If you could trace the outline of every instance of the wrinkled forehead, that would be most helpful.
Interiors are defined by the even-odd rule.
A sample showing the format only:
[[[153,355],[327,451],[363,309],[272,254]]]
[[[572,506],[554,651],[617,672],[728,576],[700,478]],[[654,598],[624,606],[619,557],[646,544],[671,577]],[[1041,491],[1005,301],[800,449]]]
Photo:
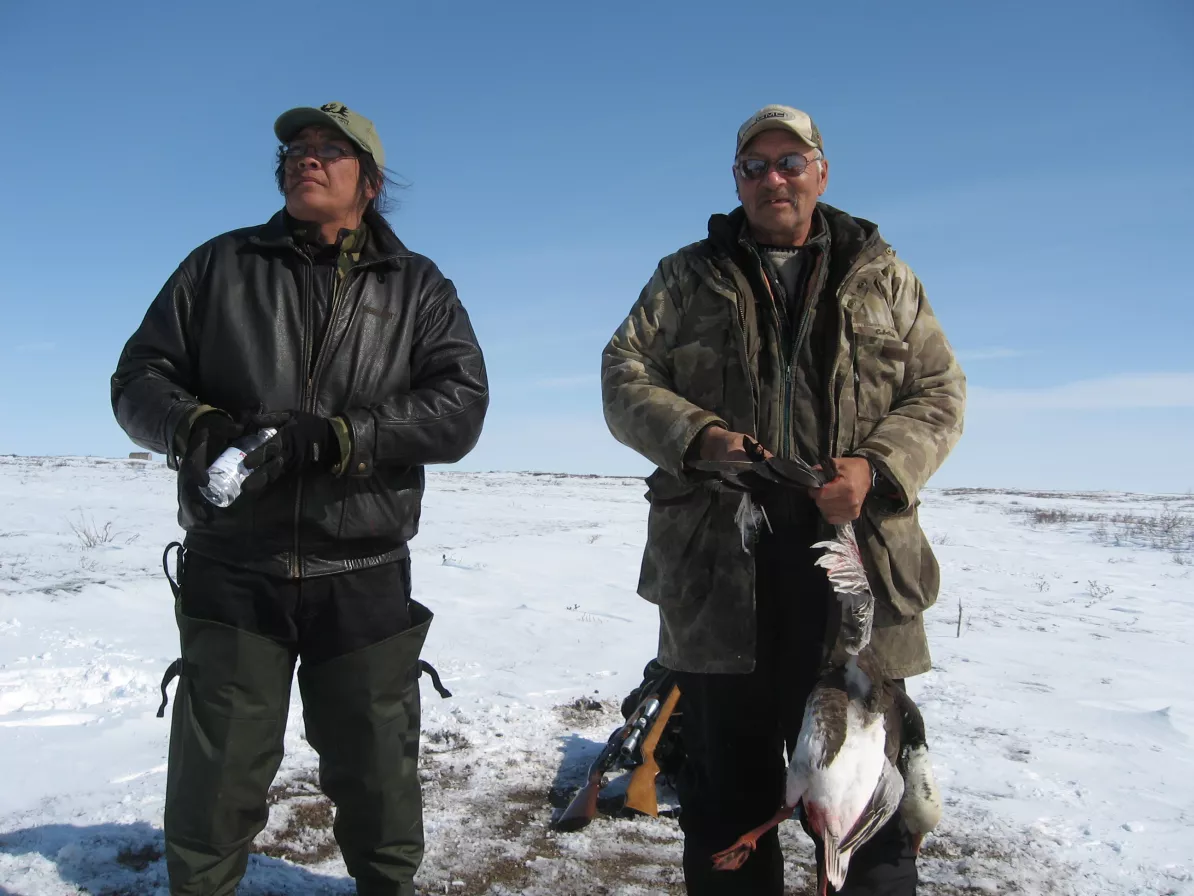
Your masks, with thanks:
[[[738,157],[773,157],[793,152],[805,154],[816,150],[789,130],[776,128],[764,131],[756,136],[743,147]]]
[[[334,128],[323,126],[312,125],[303,128],[291,137],[288,142],[300,142],[322,144],[331,143],[342,144],[350,148],[352,144],[342,132]]]

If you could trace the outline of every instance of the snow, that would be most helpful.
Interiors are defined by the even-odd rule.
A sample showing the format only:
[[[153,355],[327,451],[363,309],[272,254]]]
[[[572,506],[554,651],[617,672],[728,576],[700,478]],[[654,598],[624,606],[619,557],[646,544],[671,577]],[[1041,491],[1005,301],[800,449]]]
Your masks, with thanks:
[[[921,514],[942,565],[942,598],[926,618],[934,659],[933,671],[908,682],[926,720],[945,816],[921,856],[922,893],[1194,894],[1194,604],[1190,539],[1160,548],[1113,514],[1190,521],[1192,497],[929,490]],[[617,707],[655,651],[656,611],[634,594],[645,527],[644,485],[637,479],[431,472],[421,533],[412,546],[416,596],[436,614],[424,652],[455,696],[441,701],[425,678],[422,756],[428,849],[418,883],[425,894],[681,894],[680,833],[674,817],[623,819],[605,810],[586,830],[558,836],[548,825],[620,719]],[[173,476],[160,463],[79,458],[0,458],[0,894],[166,893],[161,827],[169,721],[156,718],[161,674],[178,653],[171,595],[160,570],[163,546],[181,535],[174,520]],[[296,702],[268,828],[260,838],[241,892],[251,894],[350,893],[354,891],[330,837],[330,811],[314,783],[315,756],[304,740]],[[810,844],[795,822],[783,824],[789,893],[805,893],[812,882]],[[1038,508],[1107,518],[1032,524]],[[609,781],[606,796],[626,786],[621,778]]]

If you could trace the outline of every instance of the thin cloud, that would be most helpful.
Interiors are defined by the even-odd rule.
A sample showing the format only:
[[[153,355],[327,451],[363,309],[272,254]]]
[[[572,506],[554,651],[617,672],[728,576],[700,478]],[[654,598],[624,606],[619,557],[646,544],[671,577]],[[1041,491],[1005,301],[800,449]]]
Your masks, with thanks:
[[[1032,410],[1093,410],[1194,407],[1194,372],[1125,374],[1082,380],[1043,388],[1009,389],[971,386],[968,391],[968,404],[973,408],[1025,411]]]

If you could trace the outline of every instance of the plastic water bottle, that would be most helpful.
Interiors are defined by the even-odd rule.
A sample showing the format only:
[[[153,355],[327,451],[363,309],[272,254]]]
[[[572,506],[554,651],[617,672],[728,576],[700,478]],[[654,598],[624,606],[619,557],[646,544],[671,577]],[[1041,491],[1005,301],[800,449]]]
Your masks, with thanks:
[[[247,454],[266,442],[276,434],[276,428],[266,428],[257,432],[243,436],[231,444],[212,464],[208,469],[209,481],[208,485],[200,488],[201,494],[211,503],[220,508],[229,506],[240,495],[242,482],[253,472],[245,468],[243,461]]]

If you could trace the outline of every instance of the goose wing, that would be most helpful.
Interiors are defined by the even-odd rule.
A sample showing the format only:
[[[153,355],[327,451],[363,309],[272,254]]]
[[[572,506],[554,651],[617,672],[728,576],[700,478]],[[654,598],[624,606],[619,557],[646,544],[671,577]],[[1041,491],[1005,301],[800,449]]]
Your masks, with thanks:
[[[844,852],[852,852],[871,839],[890,819],[898,809],[904,790],[904,781],[896,767],[889,762],[885,762],[882,774],[868,803],[854,825],[841,841],[839,849]]]
[[[874,601],[852,523],[836,526],[836,539],[814,543],[813,547],[826,549],[814,564],[825,569],[836,596],[843,606],[843,642],[848,653],[856,655],[869,643],[873,625]]]

